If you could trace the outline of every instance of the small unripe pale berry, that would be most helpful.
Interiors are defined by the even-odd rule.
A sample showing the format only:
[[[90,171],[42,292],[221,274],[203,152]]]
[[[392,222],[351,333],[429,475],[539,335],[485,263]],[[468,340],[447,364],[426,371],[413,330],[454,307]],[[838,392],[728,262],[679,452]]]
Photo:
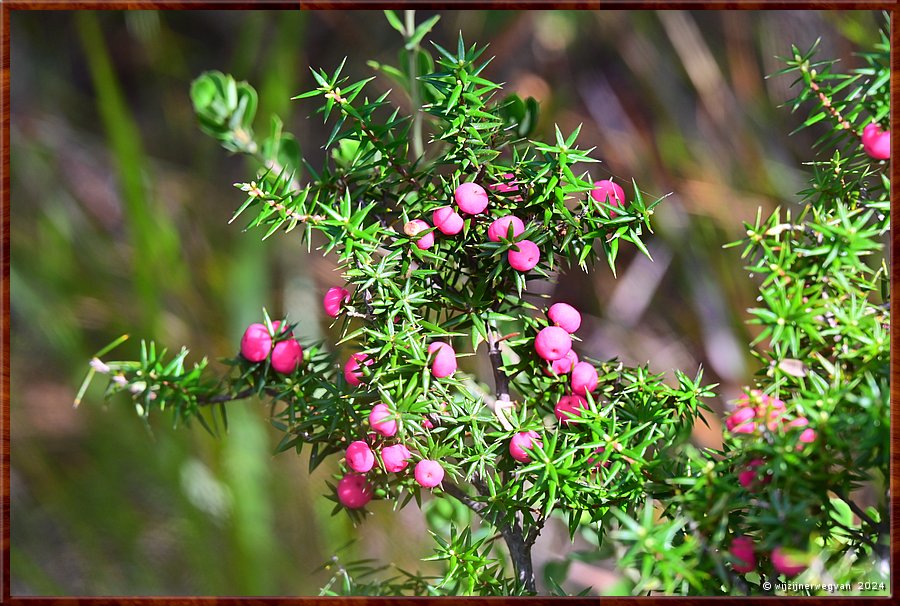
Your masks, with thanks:
[[[540,260],[540,250],[536,244],[529,240],[522,240],[518,242],[508,251],[507,256],[510,266],[519,271],[523,272],[531,270],[537,265]]]
[[[807,566],[801,559],[795,555],[790,553],[782,547],[776,547],[771,554],[771,560],[776,571],[790,577],[796,576],[806,570]]]
[[[590,363],[584,362],[579,362],[573,367],[571,375],[571,384],[572,390],[575,394],[584,395],[589,392],[593,392],[598,385],[599,381],[597,370]]]
[[[416,482],[421,486],[427,488],[432,488],[439,485],[443,479],[444,475],[444,471],[442,467],[437,461],[429,460],[423,460],[418,462],[414,471]]]
[[[351,300],[351,295],[346,289],[339,287],[331,287],[326,293],[323,302],[324,310],[328,316],[335,318],[340,314],[342,306]]]
[[[392,418],[393,415],[387,405],[382,403],[375,405],[369,415],[369,423],[373,430],[385,437],[392,437],[397,433],[398,427],[397,419]]]
[[[754,545],[751,538],[744,536],[737,536],[731,542],[729,552],[733,560],[732,565],[736,572],[743,574],[753,571],[756,567],[756,557],[754,551]]]
[[[297,370],[301,362],[303,354],[302,347],[295,339],[290,338],[276,343],[271,354],[271,367],[277,372],[283,374],[292,374]]]
[[[463,228],[465,220],[449,206],[436,209],[432,216],[432,222],[439,231],[446,235],[457,235]]]
[[[372,487],[364,476],[354,473],[348,473],[337,483],[337,494],[339,502],[345,507],[352,509],[358,509],[363,507],[371,500],[373,493]]]
[[[561,397],[556,405],[554,411],[556,416],[562,425],[567,425],[574,418],[580,417],[582,410],[588,408],[588,403],[586,399],[578,395],[569,395]]]
[[[864,129],[861,137],[864,151],[872,158],[878,160],[886,160],[890,158],[890,130],[883,130],[874,122],[867,125]]]
[[[476,215],[482,213],[486,208],[488,204],[488,197],[486,191],[478,184],[471,182],[459,184],[454,193],[454,197],[457,204],[461,211],[470,215]]]
[[[571,372],[574,367],[579,361],[578,355],[571,349],[566,355],[559,359],[552,361],[551,364],[550,374],[557,375],[555,376],[565,375]]]
[[[567,331],[568,333],[573,334],[579,329],[582,321],[581,314],[572,306],[566,303],[559,302],[552,305],[547,312],[548,317],[551,322]]]
[[[542,442],[539,439],[539,433],[533,431],[521,432],[514,435],[510,441],[509,450],[511,456],[517,461],[525,463],[529,462],[531,458],[527,450],[532,448],[541,446]]]
[[[551,326],[542,329],[536,336],[534,345],[537,353],[543,360],[552,361],[557,360],[564,357],[572,348],[572,343],[570,335],[562,328],[555,326]]]
[[[359,386],[362,382],[364,375],[361,365],[370,366],[375,362],[364,353],[358,352],[351,355],[344,367],[344,375],[346,382],[352,386]]]
[[[272,338],[266,326],[260,323],[254,323],[247,328],[241,340],[241,353],[244,358],[251,362],[260,362],[266,359],[272,347]]]
[[[396,444],[382,449],[381,456],[386,471],[393,473],[400,472],[408,466],[408,460],[412,455],[406,446],[402,444]]]
[[[455,351],[449,344],[441,342],[434,342],[429,345],[428,350],[428,354],[434,354],[432,361],[432,374],[437,378],[444,378],[452,375],[457,369],[457,364]]]
[[[509,237],[509,230],[511,225],[512,233],[511,239],[515,239],[525,231],[524,223],[518,218],[512,215],[508,215],[497,219],[491,223],[488,229],[488,236],[490,241],[494,242],[498,242],[501,238],[505,238]]]
[[[421,250],[426,250],[430,248],[434,245],[435,239],[433,231],[423,234],[419,236],[420,233],[431,228],[426,221],[418,219],[408,222],[404,227],[404,232],[412,238],[419,237],[414,240],[416,246]]]
[[[365,473],[371,470],[374,465],[375,459],[374,453],[366,442],[362,441],[354,441],[348,447],[346,453],[346,458],[348,466],[356,472],[361,473]]]
[[[590,192],[593,199],[599,202],[608,204],[615,207],[624,208],[625,200],[625,193],[621,186],[609,180],[602,180],[594,183],[594,189]],[[610,218],[614,218],[618,215],[614,211],[610,211]]]

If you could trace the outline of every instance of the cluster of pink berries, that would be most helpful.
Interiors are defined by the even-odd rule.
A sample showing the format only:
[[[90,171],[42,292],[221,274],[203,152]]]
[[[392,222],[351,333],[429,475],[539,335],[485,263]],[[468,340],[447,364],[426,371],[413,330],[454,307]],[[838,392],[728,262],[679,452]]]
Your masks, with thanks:
[[[259,363],[270,357],[271,368],[280,374],[292,374],[297,370],[302,360],[303,352],[301,345],[293,337],[293,331],[287,332],[287,338],[275,343],[275,336],[286,331],[289,326],[278,321],[272,323],[273,332],[271,334],[265,324],[257,323],[251,324],[245,331],[241,340],[241,355],[250,362]]]
[[[348,445],[345,455],[348,467],[352,469],[338,482],[337,491],[338,500],[344,506],[350,509],[358,509],[364,507],[371,499],[374,493],[373,487],[366,477],[367,473],[375,467],[376,459],[375,452],[367,441],[357,440]],[[380,447],[380,457],[384,470],[389,473],[400,473],[408,467],[408,462],[413,456],[409,449],[403,443],[398,443]],[[398,433],[398,422],[386,404],[380,403],[373,407],[368,417],[370,426],[375,433],[384,438],[393,438]],[[415,481],[424,488],[433,488],[442,482],[444,475],[443,467],[436,460],[422,459],[416,465],[414,471]]]
[[[874,159],[879,160],[886,160],[890,158],[890,149],[891,145],[890,130],[882,130],[876,123],[872,122],[865,127],[861,136],[864,152]]]
[[[754,571],[757,565],[756,552],[753,540],[746,536],[737,536],[732,539],[729,550],[733,560],[732,565],[736,572],[744,574]],[[807,567],[804,563],[781,547],[776,547],[769,555],[774,568],[779,573],[791,577],[795,576],[803,572]]]

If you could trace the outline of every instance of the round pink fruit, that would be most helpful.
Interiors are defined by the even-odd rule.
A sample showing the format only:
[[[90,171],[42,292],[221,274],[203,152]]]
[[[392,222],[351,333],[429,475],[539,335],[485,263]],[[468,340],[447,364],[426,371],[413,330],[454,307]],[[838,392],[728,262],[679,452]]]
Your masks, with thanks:
[[[546,361],[553,361],[562,358],[572,349],[572,343],[570,335],[562,328],[555,326],[551,326],[542,329],[536,336],[534,344],[537,354]]]
[[[735,571],[743,574],[753,571],[756,567],[756,557],[754,551],[754,543],[749,537],[743,536],[739,536],[732,539],[729,550],[730,555],[733,559],[732,565]]]
[[[768,475],[761,476],[757,469],[766,462],[762,459],[753,459],[748,464],[744,470],[738,473],[738,483],[744,488],[752,492],[756,490],[761,484],[766,484],[772,480]]]
[[[586,399],[578,395],[569,395],[561,397],[554,410],[556,416],[562,425],[566,425],[574,418],[580,417],[582,410],[588,408],[588,403]]]
[[[790,553],[782,547],[776,547],[771,554],[772,563],[776,571],[787,576],[792,577],[797,575],[805,571],[807,567],[800,557]]]
[[[621,186],[609,180],[602,180],[594,183],[594,188],[591,192],[591,196],[597,201],[602,203],[606,203],[612,206],[623,208],[625,203],[625,193]],[[617,216],[616,212],[610,211],[610,218]]]
[[[375,362],[364,353],[358,352],[351,355],[344,367],[344,375],[346,382],[352,386],[358,386],[362,383],[364,376],[361,365],[370,366]]]
[[[402,444],[396,444],[382,449],[381,456],[386,471],[394,473],[400,472],[408,466],[408,460],[412,455],[406,446]]]
[[[429,460],[423,460],[418,462],[414,471],[416,482],[421,486],[427,488],[432,488],[440,484],[444,476],[444,471],[442,467],[437,461]]]
[[[421,250],[426,250],[430,248],[434,245],[435,239],[434,232],[421,233],[432,228],[427,222],[418,219],[406,223],[404,227],[404,233],[413,238],[416,246]]]
[[[346,459],[350,468],[359,473],[365,473],[371,470],[374,465],[375,460],[374,453],[366,442],[362,441],[354,441],[348,447],[346,453]]]
[[[452,375],[457,369],[457,364],[455,351],[449,344],[441,342],[434,342],[429,345],[428,350],[428,354],[434,354],[432,361],[432,374],[437,378],[444,378]]]
[[[551,373],[557,376],[569,374],[579,361],[578,357],[574,350],[570,350],[566,355],[561,358],[551,362]]]
[[[552,305],[549,309],[547,314],[549,319],[556,325],[562,328],[572,335],[579,329],[582,320],[581,315],[575,308],[568,304],[560,302]]]
[[[337,483],[337,494],[339,502],[344,506],[350,509],[358,509],[363,507],[372,499],[373,493],[372,487],[364,476],[354,473],[348,473]]]
[[[332,287],[326,292],[323,303],[326,314],[334,319],[340,314],[342,306],[351,300],[351,295],[346,289],[339,287]]]
[[[392,437],[397,433],[398,427],[397,421],[394,417],[387,405],[382,403],[375,405],[369,415],[369,421],[373,430],[385,437]]]
[[[290,338],[276,343],[271,354],[271,367],[277,372],[283,374],[292,374],[297,370],[302,360],[303,352],[301,345],[294,339]]]
[[[432,216],[432,221],[437,229],[446,235],[457,235],[463,228],[465,220],[449,206],[436,209]]]
[[[502,238],[508,238],[510,226],[512,227],[512,233],[511,238],[515,239],[525,231],[524,223],[518,218],[512,215],[508,215],[497,219],[491,223],[488,229],[488,236],[490,241],[497,242]]]
[[[539,435],[536,431],[518,432],[513,436],[510,442],[509,451],[512,457],[519,462],[527,463],[531,460],[530,455],[527,451],[533,448],[541,446],[542,442],[539,439]]]
[[[589,363],[585,362],[579,362],[572,368],[571,379],[571,386],[574,393],[581,395],[594,391],[598,385],[599,379],[597,371],[595,367]]]
[[[878,160],[886,160],[890,158],[890,130],[883,130],[874,122],[867,125],[864,129],[861,137],[864,151],[872,158]]]
[[[459,184],[454,193],[455,201],[462,212],[471,215],[476,215],[482,213],[486,208],[488,204],[488,197],[486,191],[479,185],[473,182]]]
[[[540,249],[535,243],[529,240],[521,240],[514,245],[507,253],[509,263],[515,270],[523,272],[528,271],[534,268],[540,260]]]
[[[728,430],[734,434],[749,433],[753,433],[756,429],[756,423],[752,421],[756,416],[756,410],[753,408],[740,408],[726,419],[725,423]]]
[[[266,326],[260,323],[254,323],[247,328],[241,340],[241,353],[245,359],[251,362],[260,362],[266,359],[272,347],[272,338]]]

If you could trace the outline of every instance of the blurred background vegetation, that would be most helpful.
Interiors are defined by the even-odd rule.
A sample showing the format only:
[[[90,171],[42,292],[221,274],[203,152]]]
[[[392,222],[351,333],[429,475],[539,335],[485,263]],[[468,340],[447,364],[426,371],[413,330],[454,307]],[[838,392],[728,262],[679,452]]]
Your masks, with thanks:
[[[132,358],[142,336],[214,358],[234,355],[242,328],[259,318],[261,306],[299,321],[300,339],[328,337],[330,324],[320,311],[323,291],[338,282],[331,261],[283,236],[264,242],[226,221],[243,198],[231,185],[248,178],[252,167],[227,154],[197,128],[188,96],[190,81],[206,69],[218,69],[250,82],[261,92],[257,129],[266,132],[273,112],[281,116],[315,166],[327,133],[310,106],[289,98],[313,86],[307,66],[334,68],[346,54],[351,77],[370,76],[367,59],[397,64],[400,40],[378,11],[306,12],[170,11],[99,12],[15,11],[11,17],[11,498],[12,594],[168,594],[299,595],[315,593],[330,574],[316,568],[349,541],[348,557],[371,557],[415,570],[431,545],[420,511],[413,505],[393,515],[388,504],[375,504],[370,520],[357,530],[322,497],[335,460],[309,476],[303,456],[272,456],[277,437],[266,421],[266,408],[251,402],[232,406],[229,433],[215,440],[199,428],[174,430],[159,418],[149,432],[127,405],[102,407],[100,393],[91,390],[78,411],[71,404],[91,354],[122,333],[132,334],[121,355]],[[635,179],[651,195],[673,192],[656,213],[657,234],[649,240],[654,262],[626,254],[615,280],[602,263],[592,275],[574,273],[535,288],[586,310],[583,353],[645,363],[660,371],[705,367],[707,381],[721,383],[717,413],[748,384],[757,368],[746,346],[753,336],[744,322],[757,294],[735,251],[720,248],[743,234],[742,221],[795,200],[807,177],[801,163],[812,159],[816,128],[789,136],[803,118],[777,106],[788,98],[789,80],[763,78],[781,67],[776,57],[823,38],[821,57],[841,57],[846,70],[860,63],[852,55],[875,39],[882,18],[874,12],[664,12],[446,11],[431,38],[451,47],[460,29],[468,42],[490,43],[489,77],[543,104],[538,136],[549,136],[556,121],[565,133],[584,123],[580,141],[598,148],[593,178]],[[612,562],[576,563],[567,566],[571,584],[606,594],[622,590]],[[537,571],[552,574],[570,547],[564,531],[550,524],[535,548]],[[719,445],[719,415],[710,415],[708,428],[699,426],[693,439],[703,446]]]

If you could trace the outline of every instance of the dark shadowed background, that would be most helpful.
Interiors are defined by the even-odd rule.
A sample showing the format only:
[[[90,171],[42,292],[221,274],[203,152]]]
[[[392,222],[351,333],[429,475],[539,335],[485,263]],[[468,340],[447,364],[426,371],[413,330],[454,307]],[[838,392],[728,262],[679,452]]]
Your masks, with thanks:
[[[278,113],[316,164],[328,133],[310,103],[289,98],[314,86],[307,66],[333,68],[348,55],[346,73],[357,78],[371,75],[366,59],[397,64],[401,40],[379,11],[307,12],[281,11],[62,12],[14,11],[11,18],[11,567],[12,595],[111,594],[315,595],[330,573],[315,570],[340,547],[358,538],[344,553],[420,570],[431,543],[416,504],[394,514],[387,503],[374,504],[374,515],[358,530],[322,496],[336,460],[309,475],[305,457],[273,454],[278,435],[266,422],[266,408],[252,402],[232,406],[229,435],[214,439],[198,428],[174,430],[161,416],[148,431],[124,401],[103,406],[100,389],[91,389],[77,411],[71,405],[91,354],[121,334],[131,334],[120,355],[132,357],[142,336],[213,359],[234,354],[242,329],[266,306],[272,314],[291,313],[301,339],[328,336],[330,324],[321,312],[321,295],[336,281],[331,260],[301,247],[297,238],[278,236],[264,242],[226,221],[244,198],[231,184],[249,179],[251,166],[228,154],[196,127],[188,93],[191,80],[204,70],[218,69],[250,82],[261,94],[256,129],[267,133],[271,114]],[[765,79],[795,42],[803,50],[822,37],[822,57],[841,57],[846,70],[860,63],[852,55],[876,39],[880,16],[869,12],[665,12],[446,11],[432,38],[447,47],[461,30],[468,43],[490,43],[488,77],[543,104],[537,137],[551,137],[555,121],[565,133],[584,123],[579,141],[605,163],[591,167],[593,178],[633,179],[653,197],[672,192],[656,213],[656,235],[648,240],[654,263],[623,250],[616,280],[602,263],[589,275],[576,272],[536,289],[572,303],[585,312],[583,353],[650,364],[657,372],[705,367],[707,382],[719,382],[718,413],[759,370],[746,345],[754,335],[744,321],[757,293],[735,250],[721,247],[743,235],[742,221],[795,201],[807,178],[801,163],[812,160],[816,128],[789,136],[803,119],[778,106],[789,97],[789,79]],[[572,563],[568,582],[603,593],[624,591],[612,560],[600,564]],[[571,548],[563,527],[550,524],[535,548],[538,578]],[[717,414],[693,436],[699,445],[717,446],[721,432]],[[372,91],[391,87],[385,80],[371,83]]]

